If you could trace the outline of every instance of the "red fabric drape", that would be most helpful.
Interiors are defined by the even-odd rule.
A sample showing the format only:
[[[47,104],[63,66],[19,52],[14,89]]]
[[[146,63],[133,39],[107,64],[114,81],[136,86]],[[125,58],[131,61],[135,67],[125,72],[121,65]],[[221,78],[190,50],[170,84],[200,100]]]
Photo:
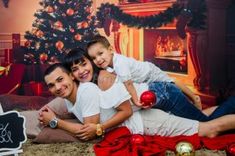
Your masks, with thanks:
[[[144,141],[140,144],[136,144],[130,140],[133,135],[130,132],[126,127],[121,127],[111,131],[105,135],[104,139],[100,142],[94,145],[94,150],[96,155],[99,156],[137,156],[142,155],[140,156],[160,155],[164,155],[166,150],[170,150],[174,151],[175,147],[178,142],[183,141],[189,142],[193,145],[194,149],[198,149],[202,147],[205,147],[212,150],[216,149],[220,150],[225,149],[229,145],[235,143],[235,134],[229,134],[210,139],[211,138],[198,137],[198,135],[197,134],[190,136],[177,136],[173,137],[151,136],[142,136],[144,137]]]

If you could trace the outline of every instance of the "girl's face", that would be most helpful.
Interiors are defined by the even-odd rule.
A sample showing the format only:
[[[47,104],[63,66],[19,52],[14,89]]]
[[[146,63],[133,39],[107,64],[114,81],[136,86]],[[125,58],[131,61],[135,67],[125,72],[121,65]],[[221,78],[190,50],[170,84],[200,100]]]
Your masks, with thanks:
[[[97,67],[105,69],[109,66],[113,67],[112,66],[112,57],[113,59],[112,47],[107,48],[100,43],[96,43],[92,45],[88,48],[88,53],[91,58]]]
[[[76,79],[80,82],[90,82],[92,80],[94,71],[93,68],[92,63],[91,65],[90,59],[89,61],[86,57],[82,58],[84,59],[84,61],[80,63],[76,64],[74,64],[71,66],[71,70],[73,75],[75,78]]]

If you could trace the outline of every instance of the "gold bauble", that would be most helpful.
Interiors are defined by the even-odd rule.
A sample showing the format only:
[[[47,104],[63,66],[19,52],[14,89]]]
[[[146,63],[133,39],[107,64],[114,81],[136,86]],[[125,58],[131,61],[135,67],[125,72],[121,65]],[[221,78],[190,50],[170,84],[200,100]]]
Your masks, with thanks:
[[[195,152],[192,144],[188,142],[179,142],[178,144],[177,142],[176,149],[176,153],[177,151],[176,155],[179,156],[194,156],[195,154]]]

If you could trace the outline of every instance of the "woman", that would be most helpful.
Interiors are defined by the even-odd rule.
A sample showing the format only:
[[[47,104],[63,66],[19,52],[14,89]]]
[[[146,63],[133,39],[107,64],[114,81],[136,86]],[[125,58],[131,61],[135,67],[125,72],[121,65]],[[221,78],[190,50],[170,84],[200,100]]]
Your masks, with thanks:
[[[71,50],[65,58],[65,64],[66,68],[70,70],[76,79],[80,82],[91,82],[89,81],[96,83],[101,89],[101,83],[106,83],[107,79],[109,79],[110,78],[105,78],[105,80],[100,79],[98,82],[97,80],[100,70],[100,69],[95,66],[91,60],[88,54],[84,50],[80,49],[73,49],[75,50]],[[210,107],[212,108],[205,109],[202,111],[196,108],[196,106],[191,104],[187,103],[187,107],[183,107],[186,105],[183,105],[177,104],[177,107],[179,114],[173,114],[180,117],[179,113],[180,114],[184,114],[184,116],[181,116],[190,119],[201,121],[208,121],[219,117],[227,114],[231,114],[235,113],[235,97],[233,96],[228,100],[218,106]],[[158,93],[159,87],[155,87],[155,86],[160,84],[158,84],[154,82],[153,83],[149,83],[148,86],[145,84],[147,91],[150,87],[152,91],[156,92],[157,95]],[[158,104],[165,105],[167,106],[162,106],[163,110],[163,111],[168,112],[168,108],[169,108],[167,100],[164,100]],[[175,90],[171,91],[166,87],[162,86],[162,90],[166,90],[166,92],[174,92],[173,95],[178,95],[178,90]],[[184,98],[180,96],[178,99],[178,100],[185,101],[180,99],[179,98]],[[107,73],[107,72],[102,70],[102,73]],[[141,93],[138,94],[139,98]],[[173,100],[172,98],[168,100]],[[109,76],[107,77],[111,77],[113,76]],[[164,96],[163,94],[160,96]]]
[[[152,135],[154,134],[171,136],[180,135],[191,135],[198,132],[200,136],[205,136],[212,137],[217,135],[221,131],[220,127],[223,127],[222,131],[223,130],[229,129],[233,128],[234,115],[229,115],[226,117],[220,118],[211,122],[199,123],[197,121],[179,118],[161,111],[159,110],[142,110],[134,113],[128,120],[123,123],[125,125],[134,133],[143,133]],[[122,119],[118,118],[115,118],[117,112],[121,111],[126,112],[126,110],[130,110],[130,106],[128,94],[123,88],[124,87],[122,83],[116,83],[112,85],[114,80],[118,82],[114,75],[108,73],[104,71],[100,72],[98,80],[98,84],[101,89],[106,91],[102,92],[102,100],[100,104],[101,109],[100,113],[101,121],[103,121],[101,129],[107,129],[117,125],[121,123],[131,115],[129,111],[124,118],[121,114]],[[93,77],[90,75],[93,72],[91,68],[86,65],[91,65],[89,60],[83,56],[77,63],[73,61],[71,68],[73,75],[79,79],[84,80]],[[77,131],[69,130],[71,132],[78,135],[81,139],[86,140],[92,138],[97,130],[97,125],[93,124],[88,124],[84,126],[80,126],[81,129]],[[51,111],[46,112],[42,112],[41,120],[44,124],[48,125],[49,120],[51,120],[54,115]],[[153,119],[154,126],[157,122],[160,127],[148,126],[152,123],[146,123],[149,119]],[[109,98],[114,95],[115,99],[109,100],[108,104],[107,102]],[[165,124],[166,121],[169,121],[170,125]],[[160,119],[155,121],[156,116]],[[208,133],[208,126],[210,126],[210,130]],[[119,110],[119,107],[126,108]],[[175,127],[171,124],[175,122]],[[86,124],[90,122],[82,122]],[[141,118],[145,120],[142,122]],[[63,122],[61,119],[59,123]],[[175,130],[180,130],[176,132]],[[55,76],[50,77],[54,78]],[[122,97],[123,99],[119,98]],[[199,125],[199,132],[198,130]]]

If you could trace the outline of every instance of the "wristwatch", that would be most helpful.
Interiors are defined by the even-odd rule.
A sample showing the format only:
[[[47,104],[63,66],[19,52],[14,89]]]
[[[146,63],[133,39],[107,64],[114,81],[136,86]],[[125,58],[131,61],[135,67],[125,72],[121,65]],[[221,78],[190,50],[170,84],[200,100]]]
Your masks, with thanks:
[[[49,121],[49,126],[54,129],[55,128],[57,127],[58,123],[58,118],[54,117],[53,119]]]
[[[99,136],[103,136],[104,135],[104,131],[101,124],[97,124],[96,127],[96,135]]]

